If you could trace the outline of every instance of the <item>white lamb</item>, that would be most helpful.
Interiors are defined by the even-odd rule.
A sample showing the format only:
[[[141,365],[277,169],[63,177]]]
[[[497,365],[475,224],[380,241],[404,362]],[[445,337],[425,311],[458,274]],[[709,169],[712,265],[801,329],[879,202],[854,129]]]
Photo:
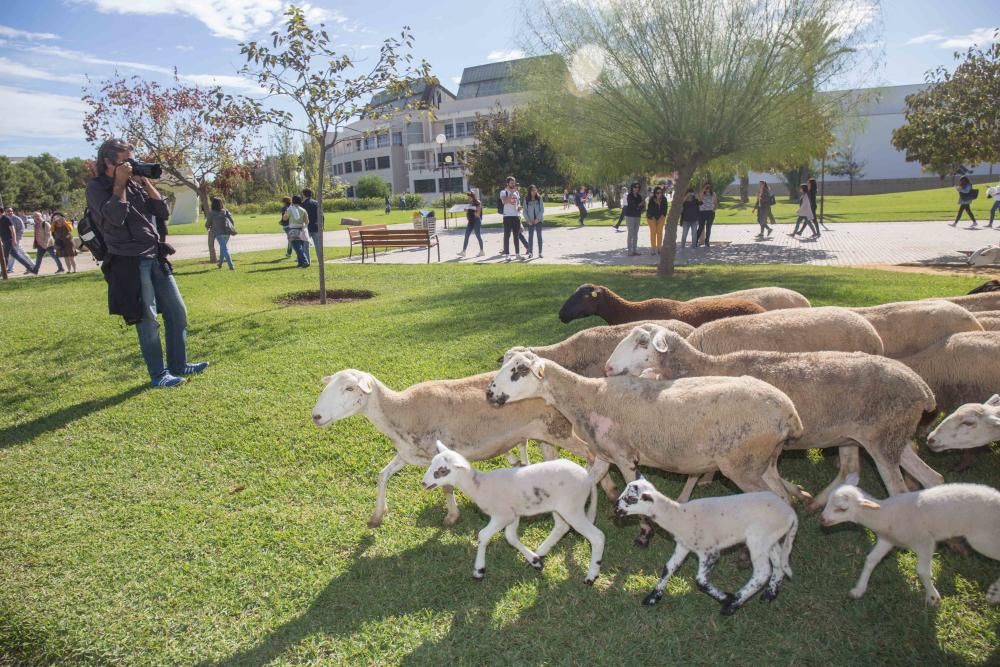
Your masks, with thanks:
[[[652,484],[641,477],[628,484],[615,506],[616,514],[621,517],[633,514],[647,516],[674,536],[676,548],[664,568],[655,589],[644,598],[643,605],[654,605],[660,601],[669,579],[691,551],[700,559],[696,582],[700,590],[722,604],[721,613],[727,615],[734,613],[767,584],[762,600],[771,601],[777,597],[784,576],[793,576],[788,560],[799,523],[793,509],[774,493],[767,491],[694,500],[681,504],[658,492]],[[722,592],[709,581],[708,577],[722,550],[743,543],[748,547],[753,568],[751,579],[734,595]]]
[[[927,436],[927,445],[930,450],[937,452],[954,449],[970,449],[1000,441],[1000,395],[995,394],[984,403],[970,403],[962,405],[940,423],[936,429]]]
[[[585,537],[591,544],[591,560],[585,583],[591,586],[599,574],[605,539],[603,534],[593,523],[597,504],[595,478],[578,465],[565,459],[544,462],[523,467],[501,469],[484,472],[474,469],[466,458],[437,441],[438,453],[433,459],[422,481],[428,490],[442,486],[455,486],[468,496],[482,511],[490,516],[490,522],[478,533],[478,546],[472,577],[481,580],[485,573],[485,552],[490,539],[503,528],[507,541],[519,551],[537,571],[543,568],[543,557],[572,528]],[[535,552],[520,543],[517,531],[520,517],[537,515],[551,512],[555,523],[553,530]],[[590,501],[589,509],[584,511],[588,496]]]
[[[867,557],[858,582],[849,592],[850,598],[859,599],[866,593],[871,572],[894,547],[911,548],[917,555],[917,573],[925,589],[927,604],[939,605],[940,595],[933,583],[931,565],[937,542],[963,536],[971,547],[985,556],[1000,560],[1000,492],[988,486],[973,484],[945,484],[919,491],[901,494],[876,502],[857,487],[858,477],[853,473],[848,479],[848,484],[840,487],[831,495],[821,518],[822,525],[829,526],[848,521],[857,523],[875,532],[879,540]],[[989,587],[986,597],[989,604],[1000,604],[1000,578]]]

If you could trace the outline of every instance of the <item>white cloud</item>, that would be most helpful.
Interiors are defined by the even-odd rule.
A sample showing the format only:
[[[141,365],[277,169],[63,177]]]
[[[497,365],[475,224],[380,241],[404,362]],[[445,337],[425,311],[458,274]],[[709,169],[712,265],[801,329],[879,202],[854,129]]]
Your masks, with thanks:
[[[497,62],[517,59],[525,57],[525,51],[516,48],[505,51],[501,50],[491,51],[486,57],[487,62]]]
[[[101,58],[86,53],[55,46],[40,46],[30,46],[27,50],[35,53],[74,61],[80,63],[111,66],[119,68],[140,70],[172,75],[174,69],[155,65],[126,61],[118,61]]]
[[[85,78],[82,74],[74,75],[61,75],[53,73],[10,60],[0,56],[0,77],[13,77],[60,82],[82,84],[85,82]]]
[[[14,28],[8,26],[0,25],[0,36],[14,38],[33,40],[45,40],[58,39],[58,35],[50,33],[41,33],[26,31]]]
[[[942,41],[946,38],[942,35],[940,30],[935,30],[935,31],[914,37],[907,41],[906,44],[923,44],[938,41]]]
[[[450,80],[453,84],[458,85],[461,83],[461,76],[453,76],[449,78],[451,79]]]
[[[836,25],[831,36],[837,39],[845,39],[869,27],[877,19],[879,12],[879,7],[871,0],[855,0],[851,2],[847,2],[840,4],[834,14]]]
[[[177,45],[175,46],[176,50],[184,52],[189,52],[194,51],[194,47],[193,46],[185,45]]]
[[[183,82],[192,84],[203,87],[209,87],[220,86],[224,88],[239,90],[244,92],[259,93],[267,92],[254,81],[240,76],[230,75],[200,74],[195,75],[179,75],[179,79]]]
[[[987,28],[978,28],[965,35],[951,36],[940,43],[941,48],[952,48],[965,49],[976,45],[985,46],[992,43],[994,34],[996,28],[989,27]]]
[[[4,86],[0,86],[0,98],[9,109],[16,109],[18,113],[5,113],[0,116],[0,136],[11,137],[68,138],[80,139],[83,135],[82,123],[84,115],[88,108],[78,97],[39,92]]]

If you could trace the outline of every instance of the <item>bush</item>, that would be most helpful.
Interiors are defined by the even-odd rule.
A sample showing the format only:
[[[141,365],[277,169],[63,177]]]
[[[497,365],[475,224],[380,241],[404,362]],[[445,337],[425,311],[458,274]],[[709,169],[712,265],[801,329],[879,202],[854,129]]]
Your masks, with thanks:
[[[325,213],[348,211],[373,210],[382,210],[384,206],[384,197],[374,197],[370,198],[341,198],[323,199],[323,209]],[[260,203],[236,204],[226,207],[234,214],[280,214],[283,205],[279,200]],[[410,194],[405,196],[407,203],[407,208],[414,209],[420,208],[424,203],[423,198],[419,195]],[[394,209],[398,207],[399,200],[397,196],[390,196],[390,200]]]
[[[364,175],[359,178],[355,186],[355,196],[362,199],[369,198],[382,198],[390,193],[391,187],[381,178],[374,175]]]

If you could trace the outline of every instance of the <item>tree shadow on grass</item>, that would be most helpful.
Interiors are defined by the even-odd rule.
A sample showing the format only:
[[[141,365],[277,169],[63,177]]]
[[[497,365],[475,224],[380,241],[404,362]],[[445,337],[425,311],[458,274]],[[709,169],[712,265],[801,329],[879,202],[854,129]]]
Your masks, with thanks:
[[[119,404],[143,392],[149,388],[146,384],[142,384],[112,396],[85,401],[58,410],[25,423],[12,426],[0,430],[0,449],[7,448],[30,441],[45,433],[57,430],[80,418]]]

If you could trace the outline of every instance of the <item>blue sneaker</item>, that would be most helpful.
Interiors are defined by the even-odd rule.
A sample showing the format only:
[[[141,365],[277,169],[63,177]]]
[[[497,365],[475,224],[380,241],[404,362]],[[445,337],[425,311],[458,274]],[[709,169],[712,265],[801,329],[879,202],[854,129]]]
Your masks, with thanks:
[[[185,379],[184,378],[175,376],[169,373],[164,373],[161,377],[151,382],[151,386],[155,388],[165,388],[174,387],[184,383]]]
[[[209,362],[201,362],[197,363],[188,363],[177,375],[185,376],[197,374],[202,372],[209,366]]]

